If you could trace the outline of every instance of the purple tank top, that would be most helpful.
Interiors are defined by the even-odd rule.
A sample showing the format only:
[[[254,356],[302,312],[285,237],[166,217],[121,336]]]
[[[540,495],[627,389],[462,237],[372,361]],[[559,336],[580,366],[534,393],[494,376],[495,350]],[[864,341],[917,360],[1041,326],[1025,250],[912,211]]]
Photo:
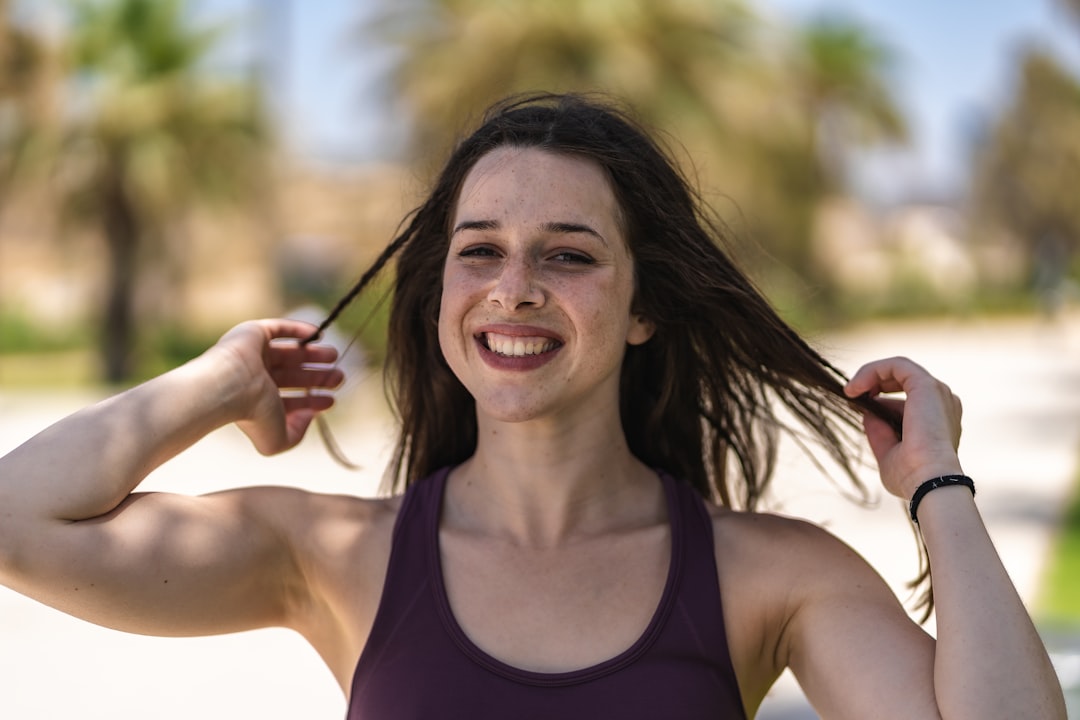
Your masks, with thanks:
[[[619,718],[623,720],[746,720],[727,645],[714,554],[711,520],[699,495],[688,484],[661,473],[671,521],[672,552],[667,580],[659,605],[643,634],[627,651],[594,666],[569,672],[543,673],[518,669],[489,656],[470,641],[453,617],[443,583],[437,532],[448,467],[409,487],[397,517],[384,589],[371,633],[355,670],[347,718],[351,720],[430,720],[436,718],[467,718],[471,720],[527,720]]]

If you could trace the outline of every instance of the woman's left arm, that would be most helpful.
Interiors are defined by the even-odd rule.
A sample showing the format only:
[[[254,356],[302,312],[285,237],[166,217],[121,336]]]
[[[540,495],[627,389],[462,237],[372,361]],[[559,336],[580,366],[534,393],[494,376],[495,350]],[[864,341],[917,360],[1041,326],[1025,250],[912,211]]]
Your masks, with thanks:
[[[968,488],[958,485],[935,489],[925,495],[918,506],[917,519],[930,561],[937,620],[937,640],[933,655],[933,697],[943,720],[1008,718],[1065,719],[1066,712],[1061,688],[1041,640],[990,539]],[[850,396],[904,393],[905,400],[881,399],[903,412],[902,440],[883,420],[867,415],[863,424],[887,491],[909,502],[919,485],[934,477],[963,474],[957,453],[960,431],[961,405],[950,389],[915,363],[902,357],[868,363],[854,375],[844,390]]]

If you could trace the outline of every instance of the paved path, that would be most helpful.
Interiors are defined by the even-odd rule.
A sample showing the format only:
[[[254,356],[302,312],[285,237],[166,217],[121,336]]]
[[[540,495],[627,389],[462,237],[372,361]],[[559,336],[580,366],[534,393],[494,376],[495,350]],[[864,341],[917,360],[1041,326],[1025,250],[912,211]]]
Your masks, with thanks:
[[[1026,601],[1034,601],[1042,563],[1080,454],[1080,316],[1052,325],[1031,321],[953,321],[927,325],[891,325],[825,338],[818,344],[844,368],[852,371],[864,360],[902,353],[916,359],[951,384],[965,402],[964,465],[979,485],[978,501],[1010,573]],[[263,631],[213,638],[183,639],[146,638],[104,630],[68,617],[0,588],[0,719],[39,720],[70,716],[93,720],[220,718],[339,718],[346,707],[338,689],[318,658],[298,636],[284,631]],[[387,450],[385,423],[377,419],[362,421],[353,416],[338,416],[339,437],[348,456],[365,459],[366,469],[356,474],[341,470],[328,457],[314,437],[286,456],[266,460],[254,454],[234,428],[219,431],[157,472],[147,481],[150,487],[197,492],[242,484],[291,484],[329,492],[373,493]],[[885,496],[876,509],[863,509],[845,501],[796,450],[785,450],[777,482],[776,509],[822,522],[862,552],[900,593],[916,567],[915,544],[897,501]],[[53,420],[90,401],[92,396],[30,394],[0,390],[0,452],[9,449]],[[757,717],[767,720],[814,718],[789,677],[780,682]],[[358,404],[375,389],[361,385],[343,402]]]

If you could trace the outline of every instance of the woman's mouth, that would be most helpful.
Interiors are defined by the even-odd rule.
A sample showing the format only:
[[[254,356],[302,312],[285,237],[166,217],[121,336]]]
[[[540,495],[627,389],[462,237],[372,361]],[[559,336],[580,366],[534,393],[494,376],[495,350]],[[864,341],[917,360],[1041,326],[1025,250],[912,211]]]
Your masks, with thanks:
[[[481,333],[480,339],[484,347],[496,354],[506,357],[522,357],[541,354],[552,351],[562,344],[558,341],[548,337],[532,336],[511,336],[491,332]]]

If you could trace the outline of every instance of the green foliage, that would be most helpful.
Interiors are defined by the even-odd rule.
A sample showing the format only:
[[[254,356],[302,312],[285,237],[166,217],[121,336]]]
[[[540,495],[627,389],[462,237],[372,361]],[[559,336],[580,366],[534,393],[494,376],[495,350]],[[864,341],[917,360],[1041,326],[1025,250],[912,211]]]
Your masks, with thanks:
[[[724,90],[742,72],[738,70],[759,24],[742,0],[687,0],[659,3],[648,0],[560,0],[532,3],[510,3],[487,0],[416,0],[388,5],[387,14],[368,29],[367,40],[395,45],[405,52],[395,80],[416,126],[415,145],[418,152],[439,151],[490,102],[509,93],[543,90],[613,92],[626,99],[650,122],[686,116],[720,132],[729,119],[717,110],[726,102]]]
[[[0,383],[9,386],[65,386],[90,384],[100,378],[100,359],[94,357],[95,340],[91,328],[84,325],[69,327],[44,326],[16,311],[0,312]],[[194,334],[185,328],[169,326],[159,326],[142,336],[134,354],[136,361],[130,382],[143,380],[175,367],[197,356],[217,340],[217,335]]]
[[[74,100],[90,110],[65,126],[57,149],[66,165],[82,169],[68,189],[76,209],[94,216],[103,213],[102,181],[114,175],[122,177],[137,217],[146,223],[159,222],[185,212],[193,198],[217,198],[250,192],[262,172],[261,153],[265,132],[254,87],[241,82],[220,80],[203,71],[202,64],[225,34],[221,27],[192,27],[181,0],[71,0],[73,31],[66,50]]]
[[[903,140],[907,132],[906,125],[890,93],[889,77],[896,62],[894,53],[865,28],[842,16],[825,14],[797,30],[797,51],[794,58],[794,64],[800,87],[812,106],[834,105],[838,111],[850,114],[851,123],[847,127],[864,140]]]
[[[141,337],[135,353],[136,362],[131,381],[145,380],[174,368],[196,357],[216,342],[219,337],[219,333],[195,333],[184,327],[166,324],[156,326],[144,333]]]
[[[1046,626],[1065,626],[1080,630],[1080,476],[1078,476],[1072,499],[1063,519],[1046,572],[1039,604],[1039,615]]]
[[[217,41],[220,33],[217,29],[192,29],[187,27],[181,0],[137,0],[133,2],[102,2],[98,0],[71,0],[73,26],[81,29],[71,48],[73,67],[99,72],[106,69],[110,77],[128,77],[152,80],[170,73],[186,74]],[[125,42],[120,53],[114,44],[119,37]]]
[[[907,138],[906,124],[892,95],[890,77],[895,63],[894,54],[867,29],[842,16],[830,14],[822,16],[797,29],[793,65],[795,88],[813,122],[811,141],[829,191],[842,191],[846,150],[851,143],[898,142]]]
[[[1027,273],[1034,289],[1045,292],[1059,287],[1080,252],[1080,205],[1077,201],[1077,189],[1080,185],[1080,82],[1050,57],[1039,52],[1032,52],[1023,60],[1016,96],[998,122],[980,155],[975,182],[975,239],[992,236],[987,227],[1004,229],[1028,263]]]
[[[36,387],[49,388],[83,386],[89,385],[97,373],[97,366],[89,349],[89,333],[84,326],[65,328],[41,325],[24,314],[10,308],[0,311],[0,387]]]
[[[76,349],[85,346],[88,338],[85,328],[74,329],[66,328],[44,327],[22,314],[9,310],[0,312],[0,354],[23,354],[64,351]]]

